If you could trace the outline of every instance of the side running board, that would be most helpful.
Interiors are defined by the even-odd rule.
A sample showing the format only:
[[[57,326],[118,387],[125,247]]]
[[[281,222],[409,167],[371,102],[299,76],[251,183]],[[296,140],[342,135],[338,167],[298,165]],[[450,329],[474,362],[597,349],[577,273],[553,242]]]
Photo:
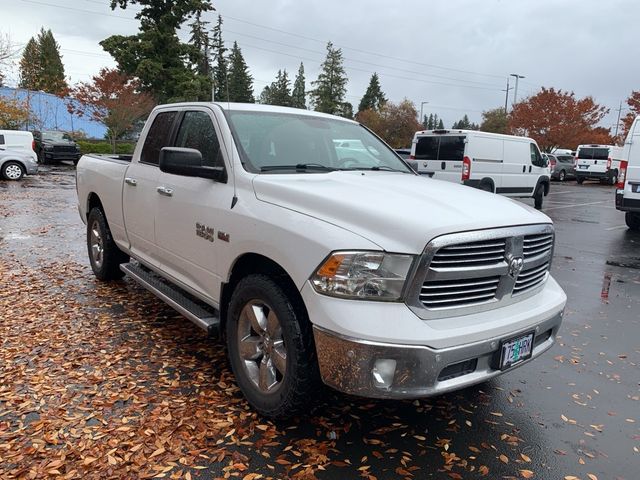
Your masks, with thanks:
[[[127,275],[143,287],[151,292],[202,329],[212,336],[217,336],[219,332],[220,322],[219,312],[201,302],[196,301],[180,288],[173,285],[161,278],[161,277],[137,264],[132,263],[120,264],[120,269]]]

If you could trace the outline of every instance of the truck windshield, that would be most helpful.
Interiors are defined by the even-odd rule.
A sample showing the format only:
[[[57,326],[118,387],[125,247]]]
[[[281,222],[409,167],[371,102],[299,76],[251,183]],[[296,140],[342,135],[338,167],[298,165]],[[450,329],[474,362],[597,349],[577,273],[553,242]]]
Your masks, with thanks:
[[[416,146],[416,151],[415,156],[416,160],[443,160],[462,161],[464,157],[465,141],[465,136],[426,136],[424,137],[419,137]]]
[[[288,173],[324,173],[336,170],[380,170],[413,173],[411,169],[388,147],[361,125],[337,119],[317,117],[309,115],[256,111],[229,111],[229,117],[245,168],[253,172]]]
[[[49,141],[60,142],[65,142],[72,141],[71,137],[67,133],[63,132],[55,131],[44,131],[42,135],[43,140]]]
[[[581,159],[607,160],[609,156],[609,148],[594,148],[588,147],[590,148],[580,148],[578,154],[578,158]]]

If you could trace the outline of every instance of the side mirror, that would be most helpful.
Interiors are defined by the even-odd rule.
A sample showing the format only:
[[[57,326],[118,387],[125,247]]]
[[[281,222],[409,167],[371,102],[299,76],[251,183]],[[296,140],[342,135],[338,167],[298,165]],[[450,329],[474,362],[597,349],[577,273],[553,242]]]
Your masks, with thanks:
[[[163,147],[160,152],[159,161],[159,167],[162,172],[183,176],[207,178],[226,183],[227,178],[224,167],[210,167],[202,165],[202,156],[201,152],[195,149],[174,147]]]

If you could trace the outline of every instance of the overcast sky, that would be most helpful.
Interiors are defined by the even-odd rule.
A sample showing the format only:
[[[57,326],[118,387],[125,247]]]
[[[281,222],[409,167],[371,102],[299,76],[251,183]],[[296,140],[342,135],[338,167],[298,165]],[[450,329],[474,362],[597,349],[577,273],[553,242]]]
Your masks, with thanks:
[[[373,72],[378,72],[383,89],[390,100],[397,102],[406,97],[415,103],[419,112],[423,101],[425,113],[438,113],[448,127],[466,112],[473,121],[480,122],[482,110],[504,106],[507,75],[514,73],[525,76],[519,83],[518,98],[533,94],[543,85],[574,91],[579,96],[589,95],[612,110],[603,123],[608,128],[615,124],[619,102],[640,88],[640,50],[637,33],[640,4],[637,0],[470,0],[337,1],[273,0],[268,1],[214,0],[215,11],[205,17],[213,23],[218,12],[224,17],[223,37],[229,43],[238,41],[255,81],[254,88],[256,95],[273,80],[278,69],[285,68],[294,76],[300,62],[304,62],[308,88],[317,75],[329,40],[342,49],[349,78],[347,99],[356,108]],[[139,24],[133,18],[137,8],[111,11],[107,0],[0,0],[0,32],[9,34],[13,42],[21,46],[42,26],[51,29],[60,45],[67,74],[73,82],[87,80],[103,66],[115,66],[110,57],[97,43],[112,34],[134,34]],[[17,68],[8,80],[16,83]],[[510,90],[510,105],[514,91]]]

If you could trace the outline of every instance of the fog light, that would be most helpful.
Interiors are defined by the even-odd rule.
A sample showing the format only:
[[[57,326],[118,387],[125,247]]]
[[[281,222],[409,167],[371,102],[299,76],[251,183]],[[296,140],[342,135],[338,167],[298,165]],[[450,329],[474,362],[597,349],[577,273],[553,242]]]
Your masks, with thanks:
[[[374,383],[377,388],[386,389],[390,388],[390,387],[393,382],[397,361],[392,359],[378,359],[375,363],[372,372]]]

